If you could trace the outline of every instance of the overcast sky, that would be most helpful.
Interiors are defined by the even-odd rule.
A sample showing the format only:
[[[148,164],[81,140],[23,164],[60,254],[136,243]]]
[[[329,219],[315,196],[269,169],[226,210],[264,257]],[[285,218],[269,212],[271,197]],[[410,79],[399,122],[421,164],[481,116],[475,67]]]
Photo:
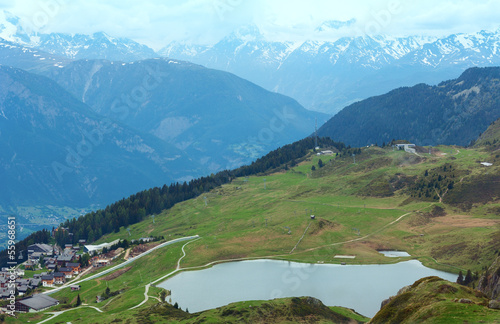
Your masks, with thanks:
[[[344,21],[355,19],[356,23],[349,27],[343,28],[334,33],[322,36],[333,39],[345,35],[369,33],[382,33],[396,36],[415,35],[442,36],[460,32],[468,33],[483,30],[497,30],[500,26],[500,0],[306,0],[120,0],[0,0],[0,7],[22,18],[23,22],[42,32],[83,33],[88,34],[100,31],[119,37],[128,37],[157,49],[161,48],[173,40],[195,43],[214,43],[241,25],[254,23],[263,31],[267,38],[278,40],[301,40],[313,38],[314,29],[326,20],[337,20]]]

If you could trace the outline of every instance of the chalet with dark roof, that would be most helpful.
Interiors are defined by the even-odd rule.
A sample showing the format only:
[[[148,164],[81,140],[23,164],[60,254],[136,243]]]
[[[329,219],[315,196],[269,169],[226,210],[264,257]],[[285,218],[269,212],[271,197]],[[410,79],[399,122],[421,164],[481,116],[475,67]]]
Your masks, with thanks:
[[[35,244],[29,245],[27,248],[27,252],[28,256],[32,256],[30,255],[37,252],[45,255],[50,255],[50,257],[53,253],[53,246],[47,244],[41,243],[37,243]]]
[[[41,285],[41,279],[39,278],[30,278],[29,286],[33,289],[36,288]]]
[[[79,263],[67,263],[66,266],[67,267],[72,269],[73,270],[73,274],[77,275],[78,274],[81,272],[81,267]]]
[[[17,288],[19,296],[22,296],[27,293],[28,289],[29,289],[28,285],[19,285],[21,286],[17,286]]]
[[[45,287],[53,287],[54,285],[54,277],[51,273],[50,275],[44,275],[41,277],[42,285]]]
[[[72,261],[74,255],[72,254],[62,254],[57,257],[57,265],[60,266],[65,266],[66,264],[67,263]]]
[[[73,276],[73,270],[71,268],[67,267],[62,267],[59,269],[59,273],[60,272],[64,274],[66,278],[72,278]]]
[[[53,275],[54,280],[54,284],[62,285],[63,284],[66,282],[66,277],[64,273],[59,272],[55,272]]]

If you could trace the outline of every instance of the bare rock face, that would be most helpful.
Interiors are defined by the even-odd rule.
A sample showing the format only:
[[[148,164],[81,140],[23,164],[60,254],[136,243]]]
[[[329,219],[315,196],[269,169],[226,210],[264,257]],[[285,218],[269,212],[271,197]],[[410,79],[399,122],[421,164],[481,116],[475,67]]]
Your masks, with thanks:
[[[473,302],[469,299],[464,298],[460,298],[458,301],[458,303],[468,304],[472,304]]]
[[[396,297],[404,293],[409,291],[411,288],[411,286],[406,286],[402,288],[401,288],[398,292],[396,296],[392,296],[387,299],[383,300],[381,304],[381,308],[382,308],[390,302]]]
[[[500,301],[495,300],[491,300],[488,305],[489,308],[494,309],[500,309]]]
[[[480,278],[478,285],[478,289],[486,295],[493,300],[500,301],[500,255]]]

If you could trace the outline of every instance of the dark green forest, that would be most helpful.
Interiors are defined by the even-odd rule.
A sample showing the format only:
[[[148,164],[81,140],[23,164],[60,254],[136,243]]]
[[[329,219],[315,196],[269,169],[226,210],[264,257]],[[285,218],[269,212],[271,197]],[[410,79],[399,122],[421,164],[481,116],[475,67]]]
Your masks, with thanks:
[[[436,86],[422,84],[396,89],[384,95],[369,98],[346,107],[331,119],[318,130],[319,135],[334,138],[354,147],[358,147],[377,143],[390,142],[392,138],[404,139],[421,146],[432,145],[457,145],[466,146],[470,144],[494,121],[500,117],[500,67],[490,67],[488,68],[472,68],[467,70],[457,79],[443,82]]]

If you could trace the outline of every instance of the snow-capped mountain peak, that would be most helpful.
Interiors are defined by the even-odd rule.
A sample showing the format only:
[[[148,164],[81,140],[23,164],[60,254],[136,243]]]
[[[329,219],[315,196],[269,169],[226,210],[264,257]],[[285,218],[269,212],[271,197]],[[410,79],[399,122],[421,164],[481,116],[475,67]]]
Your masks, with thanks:
[[[28,33],[23,29],[21,19],[6,11],[0,11],[0,37],[8,41],[21,45],[29,47],[36,48],[51,54],[66,56],[71,59],[104,59],[122,61],[133,61],[143,59],[156,57],[157,55],[151,48],[126,38],[116,38],[109,35],[104,32],[98,32],[91,35],[77,34],[70,35],[61,33],[39,34]]]
[[[500,64],[500,29],[495,31],[482,31],[470,34],[455,34],[440,38],[420,35],[401,37],[380,35],[342,36],[341,30],[354,24],[354,19],[344,22],[332,21],[323,23],[315,30],[317,38],[298,43],[269,41],[264,38],[256,26],[248,26],[236,31],[213,46],[205,46],[170,44],[160,54],[167,52],[169,57],[186,60],[209,67],[231,72],[267,88],[291,96],[307,107],[325,112],[334,112],[348,104],[372,95],[377,95],[396,87],[424,82],[431,83],[450,77],[456,77],[468,67],[481,65],[488,66]]]
[[[351,19],[347,21],[345,21],[331,20],[323,22],[322,24],[315,29],[315,32],[321,33],[323,32],[327,32],[336,31],[344,27],[349,27],[355,24],[356,23],[356,19]]]
[[[16,16],[5,10],[0,10],[0,38],[4,39],[11,42],[23,44],[29,42],[29,37],[25,31],[20,23],[20,19]]]

